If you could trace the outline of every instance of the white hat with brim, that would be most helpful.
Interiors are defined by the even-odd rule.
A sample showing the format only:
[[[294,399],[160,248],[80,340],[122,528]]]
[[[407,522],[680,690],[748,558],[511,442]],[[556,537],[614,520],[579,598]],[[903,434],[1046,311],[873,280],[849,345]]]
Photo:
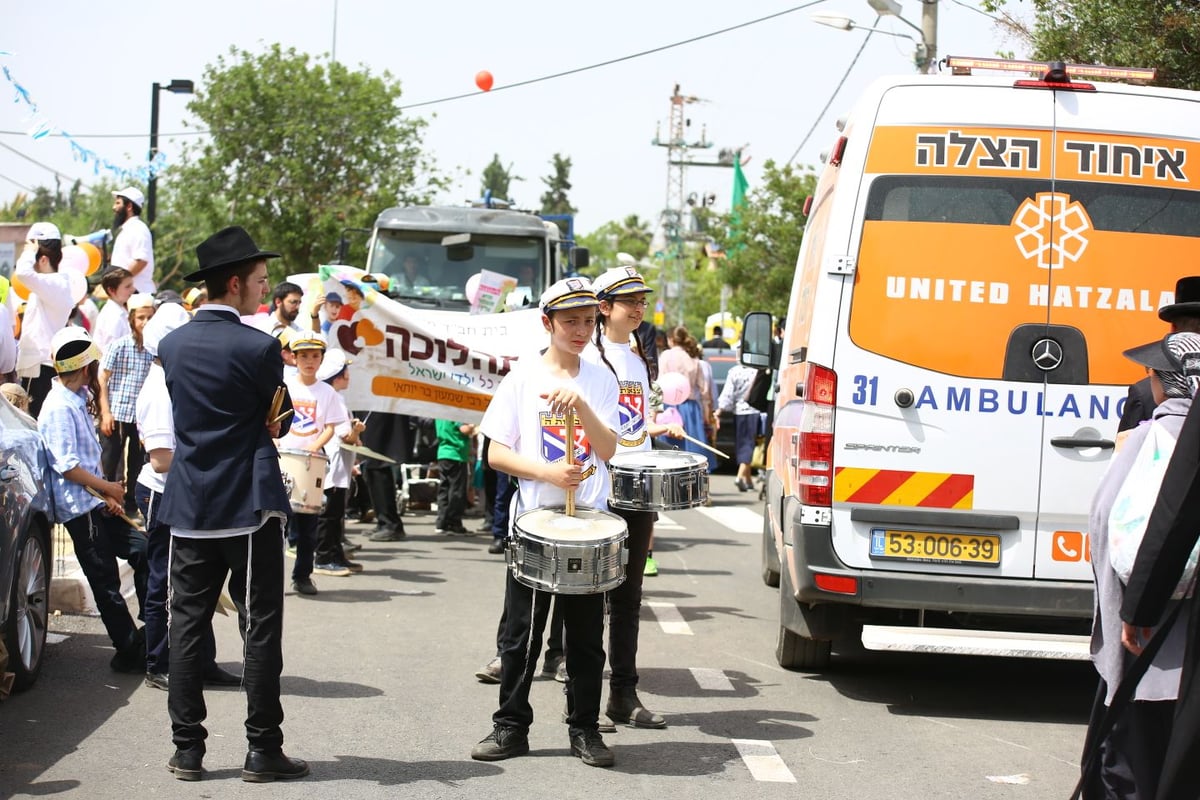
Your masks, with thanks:
[[[143,346],[152,356],[157,357],[160,343],[167,335],[190,321],[191,317],[187,310],[177,303],[166,303],[161,306],[146,324],[142,334]]]
[[[321,381],[328,381],[338,376],[352,361],[342,349],[329,349],[325,353],[321,364],[316,373],[316,378]]]
[[[560,280],[551,285],[541,296],[540,305],[543,311],[557,311],[575,307],[597,306],[599,301],[589,281],[582,277],[573,277]]]
[[[101,353],[88,332],[80,326],[68,325],[56,332],[50,341],[50,349],[56,372],[60,374],[73,372],[101,359]]]

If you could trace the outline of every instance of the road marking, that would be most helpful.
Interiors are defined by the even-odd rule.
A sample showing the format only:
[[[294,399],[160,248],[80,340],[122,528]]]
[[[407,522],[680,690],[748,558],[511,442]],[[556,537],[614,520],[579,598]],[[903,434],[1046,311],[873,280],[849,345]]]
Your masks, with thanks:
[[[697,511],[737,533],[761,533],[763,528],[763,519],[762,514],[744,506],[715,506],[713,507],[699,507]]]
[[[650,602],[646,603],[652,610],[663,632],[668,634],[693,635],[689,625],[682,617],[676,605],[672,603]]]
[[[796,779],[778,754],[771,742],[763,740],[733,739],[732,741],[755,781],[768,782],[795,783]]]
[[[734,691],[734,686],[722,670],[707,668],[689,668],[700,689],[710,691]]]
[[[655,528],[658,529],[683,530],[683,526],[664,514],[659,513],[658,519],[655,523]]]
[[[52,632],[47,632],[46,637],[46,644],[57,644],[67,640],[70,636]]]

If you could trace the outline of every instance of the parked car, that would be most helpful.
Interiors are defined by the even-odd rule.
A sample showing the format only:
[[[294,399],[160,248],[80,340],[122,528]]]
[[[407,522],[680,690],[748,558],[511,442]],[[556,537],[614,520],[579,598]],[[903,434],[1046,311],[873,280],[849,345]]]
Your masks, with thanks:
[[[736,472],[737,464],[735,458],[735,420],[732,411],[721,412],[719,419],[720,424],[713,447],[729,455],[729,459],[717,458],[719,472]],[[716,389],[713,399],[715,405],[730,370],[737,362],[733,350],[725,348],[703,348],[703,359],[711,366]]]
[[[7,671],[15,675],[13,690],[27,689],[35,682],[41,667],[45,649],[49,612],[50,574],[52,560],[51,541],[51,500],[48,479],[48,456],[33,420],[0,397],[0,630],[8,656]]]

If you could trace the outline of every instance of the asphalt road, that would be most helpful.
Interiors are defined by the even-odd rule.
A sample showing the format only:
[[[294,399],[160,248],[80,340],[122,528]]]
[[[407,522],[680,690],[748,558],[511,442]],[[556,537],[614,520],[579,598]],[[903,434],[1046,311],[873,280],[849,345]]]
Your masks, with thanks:
[[[606,736],[618,762],[613,770],[589,768],[569,755],[560,683],[536,680],[530,756],[490,764],[470,760],[471,746],[490,731],[497,689],[477,682],[472,673],[492,656],[503,591],[503,558],[486,554],[487,538],[436,536],[429,513],[409,515],[407,541],[366,546],[357,556],[367,571],[351,578],[317,577],[318,598],[286,597],[284,688],[286,752],[312,762],[311,778],[267,788],[242,783],[244,697],[236,690],[208,691],[210,735],[204,783],[177,782],[164,766],[172,751],[164,694],[106,668],[111,653],[98,618],[56,617],[46,666],[34,690],[0,703],[0,798],[53,796],[88,798],[195,797],[413,798],[652,797],[920,798],[1066,798],[1072,786],[1095,680],[1090,664],[859,652],[835,658],[835,668],[822,675],[785,671],[774,662],[778,599],[758,578],[761,517],[753,495],[736,492],[731,475],[713,480],[714,507],[670,513],[658,529],[655,550],[661,575],[646,580],[640,653],[641,695],[648,706],[668,716],[669,727],[659,731],[624,729]],[[219,660],[229,668],[239,667],[239,642],[233,618],[217,618]]]

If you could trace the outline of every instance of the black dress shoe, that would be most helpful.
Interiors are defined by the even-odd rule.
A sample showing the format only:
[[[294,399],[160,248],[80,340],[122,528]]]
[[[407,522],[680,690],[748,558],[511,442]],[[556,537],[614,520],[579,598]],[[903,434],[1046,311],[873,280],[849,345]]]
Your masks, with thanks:
[[[308,762],[288,757],[280,750],[269,752],[251,750],[247,754],[241,776],[243,781],[252,782],[269,782],[279,779],[293,779],[307,776],[310,772]]]
[[[165,691],[169,691],[169,675],[165,673],[146,672],[144,684],[149,687],[159,689]]]
[[[242,677],[229,672],[214,664],[204,671],[203,680],[205,686],[240,686],[242,682]]]
[[[169,759],[167,767],[174,775],[176,779],[187,781],[200,781],[203,771],[202,767],[203,751],[191,749],[189,750],[177,750],[173,756]]]

